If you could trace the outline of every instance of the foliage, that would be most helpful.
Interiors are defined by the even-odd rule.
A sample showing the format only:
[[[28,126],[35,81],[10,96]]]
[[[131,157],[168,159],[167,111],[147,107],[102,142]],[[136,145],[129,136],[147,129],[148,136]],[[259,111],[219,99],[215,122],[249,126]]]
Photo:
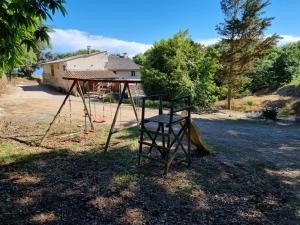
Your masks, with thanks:
[[[267,119],[276,120],[278,112],[277,108],[267,107],[263,109],[262,116]]]
[[[23,53],[20,58],[20,64],[15,66],[18,68],[18,72],[22,75],[26,77],[30,78],[35,70],[39,68],[40,64],[44,61],[45,57],[45,49],[49,47],[49,45],[40,41],[37,41],[35,49],[26,49],[24,45],[23,48]]]
[[[0,60],[2,63],[0,66],[1,70],[8,70],[14,68],[16,65],[21,63],[21,58],[24,52],[24,45],[28,51],[31,49],[33,50],[37,48],[37,43],[41,42],[45,42],[49,43],[49,34],[48,36],[49,27],[45,26],[41,22],[49,18],[59,10],[64,16],[66,13],[64,6],[64,0],[29,0],[25,1],[13,0],[2,0],[0,3],[0,25],[1,29],[0,36]]]
[[[134,62],[139,65],[144,65],[146,58],[144,54],[138,54],[134,56],[133,59]]]
[[[279,80],[277,79],[281,77],[278,77],[278,73],[274,70],[274,64],[275,62],[280,56],[282,52],[280,48],[274,47],[269,53],[266,57],[257,60],[253,67],[248,70],[250,71],[247,71],[247,75],[250,79],[251,80],[247,86],[252,92],[255,92],[264,89],[273,89],[277,87],[282,83],[277,81]]]
[[[247,74],[251,81],[248,87],[253,92],[263,89],[267,88],[272,91],[278,89],[278,88],[291,82],[297,83],[297,79],[300,79],[300,42],[296,42],[282,47],[278,47],[274,48],[269,52],[267,56],[261,59],[257,60],[256,64],[249,70]]]
[[[245,73],[257,59],[265,55],[268,51],[276,42],[279,37],[276,34],[265,38],[264,33],[265,29],[269,27],[273,18],[261,18],[264,8],[269,5],[269,2],[265,2],[261,0],[221,0],[221,7],[225,17],[224,23],[219,24],[216,29],[221,36],[223,45],[221,49],[222,56],[221,58],[222,68],[220,72],[220,79],[224,85],[226,85],[228,89],[227,95],[228,103],[228,108],[231,109],[231,99],[234,92],[238,90],[249,81],[248,80]]]
[[[143,89],[147,95],[158,94],[163,94],[167,96],[167,98],[174,98],[178,96],[188,95],[192,96],[195,104],[199,107],[205,107],[210,105],[217,100],[218,88],[214,82],[213,78],[218,66],[216,52],[207,50],[206,48],[193,42],[189,36],[187,31],[183,31],[176,34],[172,38],[166,39],[162,39],[159,43],[155,42],[152,48],[145,53],[144,66],[142,70]]]

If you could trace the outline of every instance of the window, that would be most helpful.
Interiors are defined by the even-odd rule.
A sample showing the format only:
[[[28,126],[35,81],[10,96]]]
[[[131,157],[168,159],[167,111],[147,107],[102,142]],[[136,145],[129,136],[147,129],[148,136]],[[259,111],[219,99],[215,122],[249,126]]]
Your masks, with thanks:
[[[135,76],[135,71],[131,71],[131,75],[132,77]]]
[[[54,76],[55,74],[54,70],[54,66],[55,65],[51,64],[51,75]]]

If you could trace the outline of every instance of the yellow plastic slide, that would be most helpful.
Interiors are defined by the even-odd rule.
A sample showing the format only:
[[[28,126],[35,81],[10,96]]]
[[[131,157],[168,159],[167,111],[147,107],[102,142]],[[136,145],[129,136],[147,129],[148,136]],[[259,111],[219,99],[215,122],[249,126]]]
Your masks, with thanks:
[[[196,146],[198,151],[205,154],[210,154],[210,151],[206,148],[202,139],[201,136],[200,132],[198,128],[194,122],[192,120],[191,125],[191,143]],[[181,128],[184,124],[184,122],[180,122],[180,123]]]

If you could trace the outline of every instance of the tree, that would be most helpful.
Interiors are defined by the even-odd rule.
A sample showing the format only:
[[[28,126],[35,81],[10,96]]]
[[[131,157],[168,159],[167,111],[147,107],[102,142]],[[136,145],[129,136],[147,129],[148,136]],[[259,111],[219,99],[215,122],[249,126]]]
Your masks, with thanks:
[[[24,46],[23,45],[22,53],[23,53],[20,57],[20,63],[16,65],[15,66],[22,75],[30,79],[34,71],[40,67],[41,63],[43,63],[44,62],[46,58],[46,54],[45,50],[51,47],[48,43],[39,41],[40,40],[35,40],[38,42],[34,44],[37,46],[33,49],[29,49]]]
[[[141,54],[138,54],[133,57],[133,61],[137,64],[142,66],[143,65],[144,65],[146,59],[144,54],[140,53]]]
[[[247,78],[245,75],[246,71],[250,68],[257,59],[262,57],[267,54],[270,49],[274,46],[279,38],[278,34],[266,37],[265,37],[264,32],[271,24],[272,18],[267,17],[261,18],[263,14],[263,9],[269,5],[269,1],[255,0],[221,0],[221,8],[225,16],[225,20],[224,23],[219,24],[216,29],[221,36],[225,47],[224,47],[221,58],[222,68],[222,73],[220,77],[224,85],[226,85],[228,89],[227,94],[227,103],[228,109],[231,109],[231,99],[234,92],[247,83]]]
[[[0,3],[0,62],[1,60],[0,68],[2,71],[8,68],[14,68],[16,65],[21,63],[21,58],[24,52],[24,45],[28,51],[31,49],[33,50],[37,48],[37,43],[42,42],[49,42],[49,36],[48,34],[49,28],[41,23],[43,21],[52,16],[56,11],[60,11],[64,15],[67,13],[63,5],[65,1],[63,0],[28,0],[24,1],[16,0],[2,0]]]
[[[200,107],[205,107],[210,105],[217,99],[216,94],[218,90],[213,80],[213,77],[218,67],[217,59],[202,46],[193,42],[189,36],[187,31],[176,33],[172,38],[166,39],[162,39],[159,43],[155,42],[152,48],[145,53],[145,59],[143,64],[142,73],[143,86],[144,90],[147,95],[158,94],[164,94],[168,99],[183,95],[192,95],[195,104]]]
[[[289,44],[282,47],[283,52],[282,57],[278,59],[278,60],[275,64],[275,69],[277,66],[281,67],[277,64],[280,64],[280,60],[282,61],[285,66],[286,64],[283,74],[287,74],[283,77],[286,77],[287,79],[285,82],[286,83],[288,82],[288,78],[289,79],[294,80],[300,79],[300,41],[297,41],[299,42]]]
[[[293,80],[296,80],[300,78],[300,42],[297,42],[286,45],[282,47],[274,47],[264,58],[257,60],[254,66],[247,72],[247,76],[252,80],[247,86],[253,93],[262,89],[269,89],[271,92],[290,82]]]
[[[253,93],[264,89],[271,91],[272,91],[280,86],[281,82],[281,78],[277,71],[274,71],[274,64],[280,56],[282,53],[282,49],[277,47],[274,47],[266,56],[260,59],[256,60],[256,62],[246,73],[250,80],[249,84],[247,84],[247,88]]]

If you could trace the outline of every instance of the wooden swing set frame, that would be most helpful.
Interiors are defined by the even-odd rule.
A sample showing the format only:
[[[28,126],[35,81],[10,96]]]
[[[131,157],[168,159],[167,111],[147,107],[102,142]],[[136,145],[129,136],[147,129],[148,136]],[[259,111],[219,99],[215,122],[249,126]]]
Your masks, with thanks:
[[[92,130],[94,130],[93,122],[91,117],[91,113],[88,108],[85,100],[83,92],[81,87],[80,82],[84,83],[90,81],[110,83],[116,83],[123,84],[123,86],[121,94],[113,119],[108,136],[106,142],[104,150],[106,152],[108,149],[112,135],[122,129],[115,130],[115,126],[120,109],[121,106],[125,97],[126,89],[128,94],[134,113],[137,124],[139,127],[139,120],[135,103],[131,94],[130,85],[128,84],[135,84],[142,83],[140,79],[129,79],[107,78],[77,78],[63,77],[63,79],[73,81],[71,86],[67,94],[58,110],[46,131],[41,140],[40,145],[42,145],[48,134],[52,126],[58,117],[60,113],[66,102],[70,96],[75,86],[76,86],[79,94],[83,103],[84,109],[87,115],[91,125]]]

